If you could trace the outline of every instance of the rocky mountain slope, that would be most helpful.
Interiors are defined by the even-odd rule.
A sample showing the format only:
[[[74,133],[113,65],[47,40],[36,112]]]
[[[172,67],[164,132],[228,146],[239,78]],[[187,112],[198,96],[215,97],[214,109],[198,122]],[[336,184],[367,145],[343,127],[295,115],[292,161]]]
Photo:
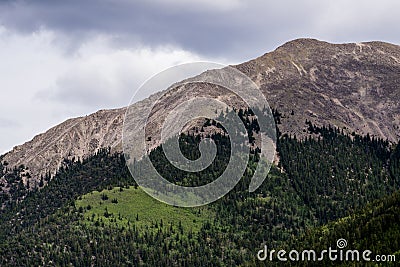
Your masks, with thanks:
[[[121,138],[121,134],[124,115],[124,109],[117,109],[113,110],[102,110],[88,116],[70,119],[52,128],[46,132],[38,135],[28,142],[22,145],[14,147],[12,151],[6,154],[3,159],[3,162],[7,162],[9,167],[24,165],[35,180],[39,180],[41,174],[45,174],[49,171],[53,174],[58,168],[64,159],[77,160],[91,155],[102,147],[115,146],[119,144]]]
[[[239,65],[238,69],[245,73],[260,85],[270,104],[286,115],[291,114],[281,126],[283,132],[292,132],[300,135],[306,118],[318,124],[330,124],[362,134],[368,133],[394,141],[398,140],[400,136],[400,46],[379,42],[373,42],[353,44],[332,44],[311,39],[299,39],[285,44],[271,53],[266,54],[254,60]]]
[[[304,135],[305,121],[309,120],[318,125],[334,125],[345,129],[350,133],[354,131],[360,134],[368,133],[397,142],[400,136],[400,46],[379,42],[374,42],[355,44],[332,44],[310,39],[299,39],[287,43],[270,53],[235,67],[246,74],[259,84],[271,106],[283,114],[279,127],[282,132],[292,133],[300,137]],[[120,150],[125,108],[112,110],[102,110],[88,116],[68,120],[44,133],[37,136],[32,140],[15,148],[4,156],[2,160],[8,162],[10,167],[23,164],[28,167],[33,179],[37,180],[40,175],[49,172],[54,173],[60,165],[64,158],[82,158],[94,153],[101,147],[111,147],[116,150]],[[157,121],[171,109],[185,100],[197,95],[217,97],[231,105],[240,105],[240,101],[220,88],[205,84],[194,86],[182,86],[171,90],[162,99],[162,105],[155,109],[149,123],[154,125],[152,131],[157,132]],[[140,111],[150,105],[158,94],[133,105],[137,118],[131,127],[143,127],[144,119]]]

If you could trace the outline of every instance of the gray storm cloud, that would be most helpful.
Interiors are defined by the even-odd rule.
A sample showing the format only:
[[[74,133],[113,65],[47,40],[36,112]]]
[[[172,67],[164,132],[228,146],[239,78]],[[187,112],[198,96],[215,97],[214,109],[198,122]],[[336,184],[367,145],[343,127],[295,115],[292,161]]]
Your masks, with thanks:
[[[166,43],[207,56],[221,56],[243,60],[259,55],[286,41],[299,37],[314,37],[334,42],[361,41],[377,39],[399,43],[398,27],[400,20],[396,13],[400,6],[399,2],[387,0],[379,1],[315,1],[293,1],[289,0],[277,1],[238,1],[230,0],[220,1],[200,0],[190,1],[174,0],[160,1],[52,1],[7,1],[1,5],[1,23],[18,31],[31,32],[43,27],[62,32],[72,37],[74,43],[83,38],[90,38],[93,33],[113,34],[117,40],[115,45],[128,45],[139,42],[151,46],[155,46]]]

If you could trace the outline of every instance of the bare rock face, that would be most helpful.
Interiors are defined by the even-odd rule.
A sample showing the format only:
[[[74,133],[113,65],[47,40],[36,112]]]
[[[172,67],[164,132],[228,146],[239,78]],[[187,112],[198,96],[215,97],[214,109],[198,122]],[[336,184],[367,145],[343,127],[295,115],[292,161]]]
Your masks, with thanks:
[[[379,42],[374,42],[354,44],[332,44],[310,39],[299,39],[285,44],[271,53],[266,54],[254,60],[242,64],[236,67],[248,75],[260,85],[270,104],[285,115],[280,126],[281,131],[295,134],[299,136],[303,136],[304,123],[306,119],[320,125],[331,125],[347,129],[348,133],[370,134],[397,142],[400,136],[400,46]]]
[[[400,132],[400,46],[379,42],[374,42],[355,44],[332,44],[310,39],[299,39],[287,43],[270,53],[235,67],[253,79],[261,88],[272,108],[276,109],[283,114],[282,122],[279,126],[281,132],[295,134],[299,137],[304,136],[305,121],[308,120],[318,125],[330,125],[343,128],[349,133],[370,134],[398,143]],[[58,169],[64,158],[75,159],[87,157],[103,147],[111,147],[116,151],[121,151],[122,128],[126,109],[102,110],[88,116],[68,120],[7,153],[2,160],[8,162],[10,167],[23,164],[28,167],[33,179],[37,180],[40,175],[49,172],[53,173]],[[241,106],[240,99],[218,87],[205,84],[198,84],[194,86],[185,86],[171,89],[161,99],[160,104],[154,110],[149,119],[149,131],[155,135],[159,134],[160,119],[180,103],[194,96],[210,96],[215,97],[233,106]],[[136,103],[131,111],[137,114],[131,125],[132,129],[143,127],[145,120],[141,111],[152,104],[161,93],[158,93],[145,100]],[[158,144],[152,139],[154,143],[149,145],[154,146]]]

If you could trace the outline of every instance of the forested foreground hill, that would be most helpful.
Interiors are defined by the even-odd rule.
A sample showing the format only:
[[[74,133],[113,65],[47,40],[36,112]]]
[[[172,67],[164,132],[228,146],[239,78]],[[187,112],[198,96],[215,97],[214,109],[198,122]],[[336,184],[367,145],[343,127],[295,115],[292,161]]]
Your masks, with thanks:
[[[398,263],[400,256],[400,190],[391,195],[371,203],[361,210],[351,215],[317,228],[309,230],[301,237],[296,239],[291,246],[301,249],[307,249],[312,248],[317,251],[321,251],[330,247],[336,248],[336,241],[344,238],[347,242],[347,249],[362,251],[369,250],[374,252],[371,256],[371,260],[375,260],[376,255],[383,255],[387,258],[388,255],[394,255]],[[385,265],[397,266],[394,262],[381,263]],[[324,265],[333,265],[325,260]]]
[[[258,158],[256,154],[252,154],[243,178],[231,192],[213,204],[199,208],[187,209],[168,206],[149,197],[136,186],[126,167],[123,156],[104,149],[84,161],[66,161],[53,179],[45,187],[25,193],[21,202],[8,201],[1,213],[0,248],[0,266],[65,266],[69,265],[78,266],[228,266],[265,264],[257,259],[257,252],[265,245],[278,249],[301,244],[315,246],[316,250],[339,237],[347,239],[354,248],[371,246],[375,253],[394,253],[400,249],[397,242],[400,238],[398,228],[400,148],[384,140],[356,135],[350,136],[335,128],[319,127],[307,122],[307,132],[314,137],[299,141],[295,136],[281,135],[278,144],[280,165],[272,168],[271,172],[260,188],[254,193],[248,193],[248,186]],[[185,185],[198,184],[219,174],[226,164],[229,151],[227,147],[228,137],[220,133],[212,136],[220,153],[211,166],[201,173],[185,173],[174,169],[157,148],[150,155],[157,169],[169,179],[176,183]],[[196,158],[198,150],[199,137],[182,135],[180,142],[184,154]],[[1,170],[18,184],[18,169],[8,171],[3,165]]]

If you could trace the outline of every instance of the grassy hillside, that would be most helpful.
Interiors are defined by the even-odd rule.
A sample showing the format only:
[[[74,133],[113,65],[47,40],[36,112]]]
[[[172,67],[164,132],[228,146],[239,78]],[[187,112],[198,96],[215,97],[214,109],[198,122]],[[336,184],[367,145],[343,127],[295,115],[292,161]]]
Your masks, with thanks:
[[[116,187],[110,190],[94,191],[80,197],[76,202],[76,206],[83,214],[86,223],[99,226],[102,223],[112,226],[127,228],[132,225],[140,229],[147,228],[158,229],[158,226],[165,227],[181,227],[186,231],[198,232],[203,224],[208,220],[212,220],[215,217],[213,212],[205,208],[180,208],[171,206],[160,202],[151,197],[142,190],[132,187]]]

